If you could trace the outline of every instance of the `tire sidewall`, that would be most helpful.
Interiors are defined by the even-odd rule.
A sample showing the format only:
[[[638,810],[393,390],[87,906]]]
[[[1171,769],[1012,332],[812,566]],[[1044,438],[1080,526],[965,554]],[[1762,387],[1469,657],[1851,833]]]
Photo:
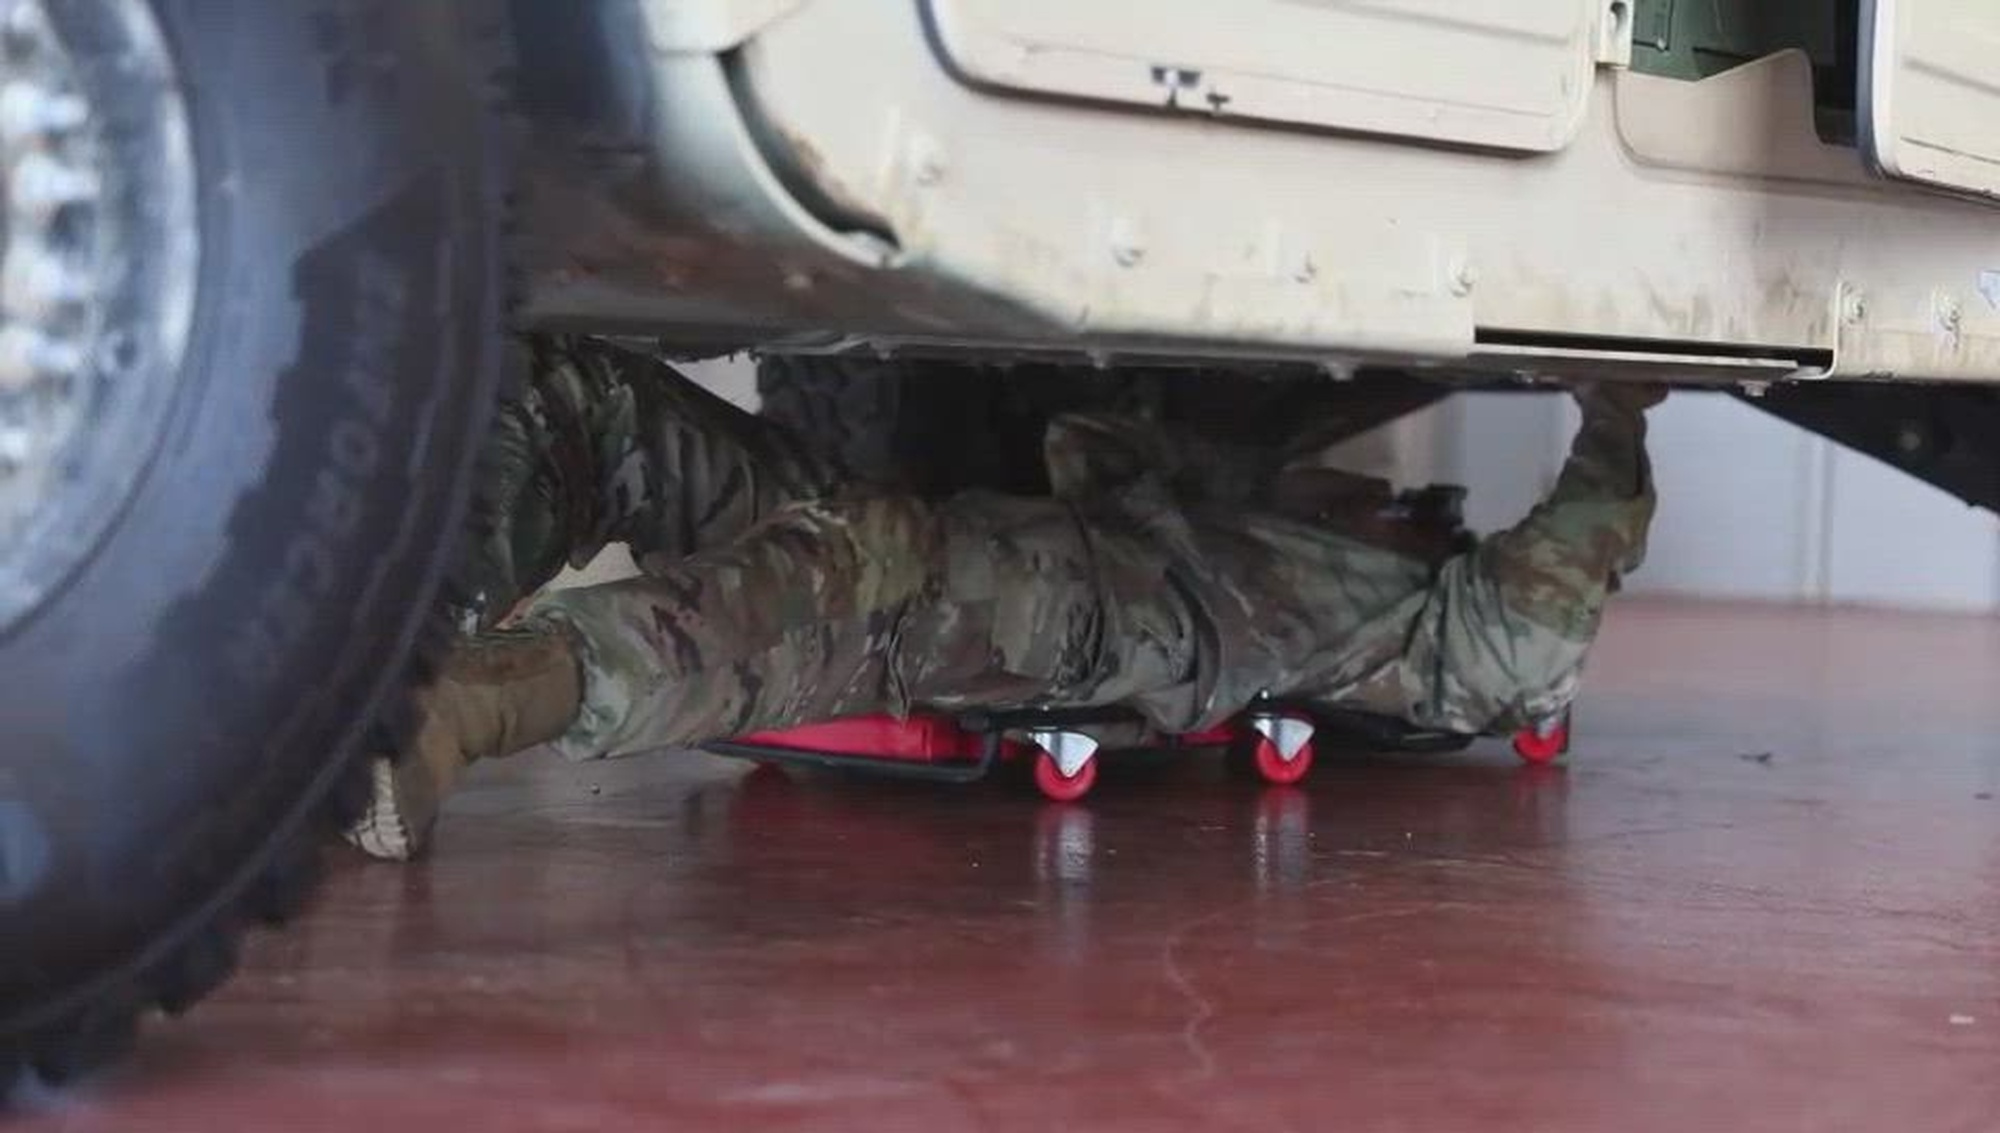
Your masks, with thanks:
[[[157,453],[91,561],[0,644],[0,794],[30,812],[10,889],[0,899],[0,1028],[56,1010],[89,978],[128,977],[171,940],[173,924],[205,917],[330,780],[332,753],[348,751],[391,690],[440,579],[496,372],[501,296],[493,191],[497,139],[485,129],[479,82],[457,42],[468,17],[450,0],[350,0],[303,5],[263,0],[157,0],[155,8],[186,83],[200,189],[201,261],[192,336]]]

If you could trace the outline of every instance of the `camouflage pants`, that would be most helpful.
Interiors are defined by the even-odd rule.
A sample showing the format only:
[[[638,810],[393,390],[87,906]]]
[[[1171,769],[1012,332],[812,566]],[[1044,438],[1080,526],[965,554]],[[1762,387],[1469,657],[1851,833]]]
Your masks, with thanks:
[[[1583,396],[1584,423],[1552,495],[1518,526],[1438,565],[1380,549],[1320,522],[1176,497],[1144,485],[1059,499],[968,493],[937,501],[837,488],[804,450],[765,424],[703,394],[664,365],[591,342],[544,342],[534,388],[504,414],[480,536],[489,609],[535,588],[566,558],[586,557],[607,539],[629,539],[647,573],[636,579],[543,596],[527,617],[571,631],[584,662],[585,708],[560,747],[584,757],[687,744],[847,714],[990,705],[1129,706],[1168,731],[1205,727],[1265,692],[1390,713],[1426,726],[1471,732],[1544,718],[1568,704],[1614,579],[1638,565],[1652,508],[1641,403],[1617,392]]]
[[[610,543],[626,543],[642,567],[679,561],[700,549],[724,545],[788,502],[825,496],[835,488],[833,470],[785,431],[739,409],[657,361],[596,340],[540,337],[533,339],[531,380],[520,396],[502,405],[483,454],[463,581],[470,593],[458,595],[469,621],[490,628],[569,565],[582,567]]]

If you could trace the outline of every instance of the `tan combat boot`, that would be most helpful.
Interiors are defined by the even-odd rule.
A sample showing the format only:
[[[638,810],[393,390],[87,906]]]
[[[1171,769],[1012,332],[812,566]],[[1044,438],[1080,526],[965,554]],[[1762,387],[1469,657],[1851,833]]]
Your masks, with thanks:
[[[436,681],[417,695],[418,727],[395,760],[379,754],[370,761],[371,796],[364,814],[344,832],[345,839],[373,857],[401,861],[415,858],[427,848],[441,805],[467,767],[476,760],[509,755],[558,737],[572,724],[581,704],[581,678],[575,651],[566,634],[552,629],[494,631],[465,639],[453,649]]]

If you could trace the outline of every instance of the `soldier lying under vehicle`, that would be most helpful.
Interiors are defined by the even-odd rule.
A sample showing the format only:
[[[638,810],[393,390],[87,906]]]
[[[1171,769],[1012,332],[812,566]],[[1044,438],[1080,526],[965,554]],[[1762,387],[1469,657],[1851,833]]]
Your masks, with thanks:
[[[1427,729],[1475,733],[1552,721],[1571,703],[1607,597],[1641,560],[1654,505],[1643,413],[1665,395],[1657,388],[1608,384],[1576,390],[1583,417],[1567,461],[1547,498],[1515,526],[1469,545],[1389,515],[1387,484],[1302,465],[1282,450],[1203,442],[1130,417],[1072,414],[1051,423],[1044,447],[1052,494],[1029,499],[971,490],[939,501],[843,482],[791,434],[706,392],[662,362],[596,339],[538,339],[531,385],[499,414],[475,507],[467,633],[420,700],[418,727],[401,751],[375,758],[371,804],[347,837],[373,856],[408,859],[427,845],[441,802],[471,763],[546,743],[577,759],[677,747],[849,715],[1004,706],[1126,706],[1162,732],[1200,731],[1266,695],[1391,715]],[[544,594],[555,573],[613,542],[629,543],[643,573],[630,580]]]

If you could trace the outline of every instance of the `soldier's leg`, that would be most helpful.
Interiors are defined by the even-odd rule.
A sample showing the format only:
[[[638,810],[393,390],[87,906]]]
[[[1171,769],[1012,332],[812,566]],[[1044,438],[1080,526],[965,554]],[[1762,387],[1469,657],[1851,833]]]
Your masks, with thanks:
[[[1145,536],[1088,525],[1060,501],[971,494],[934,504],[908,497],[824,501],[789,508],[725,550],[704,552],[647,577],[549,595],[534,606],[526,621],[568,631],[584,672],[583,709],[557,746],[576,758],[678,746],[851,714],[1028,703],[1076,705],[1129,701],[1185,683],[1193,664],[1194,619],[1176,592],[1158,585],[1159,556],[1138,546]],[[1122,572],[1105,564],[1148,562],[1150,570]]]
[[[826,499],[787,506],[734,542],[630,580],[546,594],[512,630],[478,635],[455,654],[442,681],[423,695],[417,756],[453,774],[471,761],[547,740],[571,757],[590,758],[678,746],[850,714],[1032,703],[1060,706],[1126,704],[1169,727],[1207,711],[1214,675],[1214,632],[1185,590],[1162,582],[1178,551],[1175,539],[1113,515],[1088,522],[1062,501],[969,494],[936,504],[912,497]],[[408,857],[421,847],[447,780],[430,788],[431,808],[357,833],[357,844],[381,857]]]
[[[532,369],[526,389],[501,405],[483,457],[458,592],[450,596],[463,627],[491,629],[569,564],[582,566],[609,542],[627,542],[643,563],[676,560],[700,548],[725,544],[786,503],[823,494],[832,487],[827,469],[785,430],[726,403],[659,361],[596,339],[532,338]],[[382,754],[370,761],[371,799],[348,838],[378,856],[405,858],[420,850],[441,800],[472,759],[516,750],[559,734],[574,713],[578,675],[565,643],[490,636],[461,643],[424,699],[421,730],[398,759]]]
[[[1655,501],[1645,445],[1645,411],[1665,396],[1658,387],[1607,384],[1578,391],[1582,420],[1568,458],[1550,495],[1518,524],[1485,540],[1474,552],[1449,561],[1434,584],[1398,667],[1407,716],[1420,725],[1467,732],[1535,724],[1559,714],[1575,696],[1584,658],[1597,633],[1605,603],[1622,576],[1641,565]]]
[[[910,497],[805,502],[784,509],[736,540],[629,580],[544,594],[513,628],[473,634],[454,650],[439,681],[419,694],[420,727],[390,779],[377,770],[376,804],[348,837],[377,857],[407,859],[423,849],[445,793],[470,763],[551,741],[571,757],[593,757],[690,744],[747,731],[902,706],[891,668],[904,612],[930,590],[941,558],[940,524],[931,506]]]
[[[935,504],[906,496],[809,502],[785,509],[736,542],[630,580],[547,594],[524,617],[520,634],[564,643],[582,680],[572,719],[555,746],[572,757],[589,758],[679,746],[851,714],[1035,702],[1053,705],[1128,703],[1144,709],[1180,696],[1196,667],[1197,619],[1177,590],[1159,585],[1160,553],[1143,532],[1087,523],[1058,501],[970,495]]]
[[[532,372],[525,390],[501,405],[483,461],[470,532],[464,599],[481,624],[493,625],[568,565],[583,565],[608,543],[627,542],[642,564],[679,559],[701,548],[722,545],[786,503],[825,494],[833,488],[831,471],[788,431],[711,394],[664,362],[598,339],[539,335],[531,340]]]
[[[581,709],[556,747],[574,758],[590,758],[694,743],[815,720],[902,707],[890,666],[905,613],[933,587],[941,555],[941,524],[932,506],[910,496],[807,502],[782,510],[744,537],[632,579],[548,594],[531,606],[523,625],[563,634],[574,648],[583,679]]]

